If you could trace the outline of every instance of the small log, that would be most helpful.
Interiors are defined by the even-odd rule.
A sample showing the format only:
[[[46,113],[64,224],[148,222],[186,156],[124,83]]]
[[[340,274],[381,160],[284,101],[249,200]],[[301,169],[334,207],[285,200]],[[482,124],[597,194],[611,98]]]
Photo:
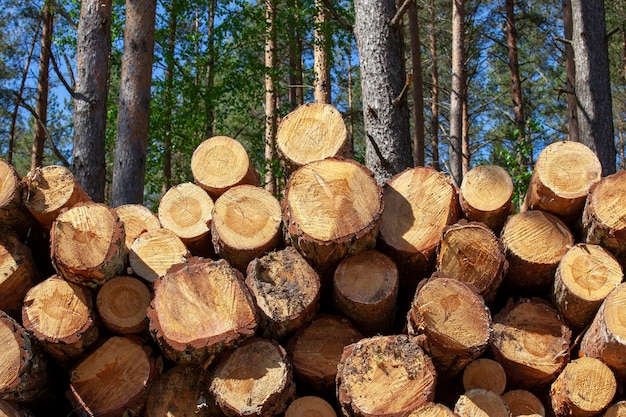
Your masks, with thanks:
[[[145,407],[148,388],[156,376],[155,360],[151,355],[150,349],[127,337],[113,336],[78,364],[70,373],[70,388],[66,394],[74,406],[75,412],[80,416],[108,416],[137,415],[141,415]]]
[[[141,234],[132,244],[129,254],[129,264],[133,273],[150,283],[161,277],[174,265],[186,262],[191,255],[187,248],[174,232],[166,229],[156,229]]]
[[[125,234],[123,225],[114,210],[103,204],[90,202],[78,204],[59,214],[52,227],[50,235],[51,257],[54,266],[59,275],[68,280],[85,286],[94,287],[101,285],[109,279],[122,273],[126,265]]]
[[[475,222],[467,223],[462,221],[454,225],[447,227],[444,231],[437,258],[437,270],[445,276],[452,277],[473,286],[484,299],[487,304],[492,304],[502,281],[508,269],[504,247],[502,243],[491,230],[481,223]]]
[[[512,199],[514,191],[513,183],[509,174],[504,168],[493,165],[479,165],[471,169],[463,178],[459,191],[459,198],[460,206],[465,217],[471,221],[482,222],[496,233],[500,232],[508,217],[513,211]]]
[[[320,279],[317,273],[306,261],[294,247],[288,247],[283,250],[270,253],[260,258],[255,258],[248,266],[245,282],[253,296],[259,312],[259,334],[264,337],[281,341],[288,335],[312,320],[319,306],[320,294]]]
[[[610,406],[603,415],[603,417],[622,417],[626,415],[626,401],[620,401]]]
[[[559,311],[572,328],[581,329],[592,321],[603,300],[607,297],[610,292],[621,283],[624,277],[621,267],[615,258],[606,250],[598,245],[585,244],[581,243],[574,246],[563,256],[556,271],[554,283],[552,290],[552,299]]]
[[[226,136],[216,136],[203,141],[195,150],[191,159],[191,171],[196,184],[206,190],[214,201],[228,189],[237,185],[248,184],[258,186],[261,181],[253,166],[244,147],[236,140]]]
[[[302,166],[314,161],[322,160],[328,157],[349,157],[348,150],[348,133],[342,115],[336,108],[329,104],[317,103],[307,103],[298,107],[283,118],[278,127],[276,135],[276,148],[287,174],[290,174]]]
[[[227,260],[244,274],[248,264],[251,260],[277,248],[282,243],[281,227],[282,221],[280,203],[271,193],[260,187],[249,185],[241,185],[230,189],[221,195],[215,202],[212,215],[211,230],[213,245],[216,254],[220,257]]]
[[[213,201],[206,191],[199,186],[192,183],[183,183],[170,188],[161,199],[158,208],[158,218],[163,228],[173,231],[187,247],[193,255],[206,257],[210,257],[213,253],[211,240],[210,229],[212,219]]]
[[[187,263],[176,265],[165,275],[154,282],[154,296],[147,312],[150,332],[167,358],[179,364],[205,364],[211,361],[215,354],[254,335],[258,320],[252,297],[244,283],[242,274],[223,260],[213,261],[202,258],[192,258]]]
[[[442,277],[433,279],[420,283],[411,307],[407,315],[407,329],[409,335],[425,335],[423,345],[424,349],[432,358],[440,380],[449,380],[461,372],[466,365],[481,355],[487,348],[490,337],[491,316],[482,298],[478,295],[466,284],[455,279]]]
[[[22,238],[28,237],[30,230],[38,223],[24,204],[22,194],[26,184],[22,182],[19,175],[13,166],[9,165],[5,160],[0,159],[0,223],[12,229]]]
[[[458,417],[452,410],[443,404],[428,402],[423,405],[409,414],[408,417]]]
[[[544,406],[537,396],[528,390],[516,389],[518,390],[511,390],[503,394],[502,398],[511,412],[511,417],[520,417],[524,416],[533,417],[545,417],[546,414]]]
[[[340,261],[347,255],[374,248],[378,231],[378,222],[383,209],[382,190],[369,170],[355,161],[329,158],[324,160],[312,162],[302,167],[293,173],[287,184],[282,204],[285,239],[287,243],[297,248],[320,274],[324,287],[329,286],[333,271]]]
[[[552,214],[536,210],[531,210],[511,216],[505,225],[501,237],[509,264],[508,272],[503,281],[508,290],[516,293],[530,296],[544,294],[552,286],[556,269],[561,259],[574,244],[574,239],[572,234],[565,223]]]
[[[146,313],[147,308],[151,300],[150,290],[145,283],[136,278],[127,276],[120,276],[107,281],[98,291],[96,299],[96,305],[98,314],[106,328],[113,333],[123,334],[140,333],[145,332],[148,328],[148,323]]]
[[[373,250],[363,252],[344,258],[336,268],[333,278],[333,299],[335,307],[349,318],[364,335],[371,336],[377,333],[383,334],[391,330],[396,312],[399,279],[396,265],[389,257],[377,251]]]
[[[475,388],[462,394],[454,405],[454,412],[460,417],[510,417],[510,412],[504,400],[497,394],[491,391],[479,388]]]
[[[337,396],[344,415],[363,417],[383,416],[396,417],[404,416],[428,402],[433,401],[437,376],[430,358],[419,346],[416,340],[405,335],[396,335],[392,336],[379,336],[363,339],[345,348],[337,371]]]
[[[24,299],[22,310],[22,324],[39,342],[42,347],[60,364],[64,366],[70,365],[72,361],[82,355],[98,340],[100,333],[96,320],[96,315],[92,307],[92,296],[90,290],[77,284],[65,280],[55,274],[30,289]]]
[[[147,207],[140,204],[128,204],[119,206],[114,209],[120,220],[124,224],[125,234],[125,244],[126,250],[129,254],[133,242],[141,233],[161,228],[161,225],[157,216],[149,209]]]
[[[525,206],[531,210],[539,210],[551,213],[568,223],[578,220],[582,213],[590,188],[601,179],[602,169],[599,159],[593,151],[582,143],[571,141],[560,141],[548,145],[540,153],[534,166],[528,190],[525,199]]]
[[[617,384],[614,374],[608,366],[596,358],[583,357],[572,361],[566,365],[561,373],[552,384],[550,394],[552,408],[556,416],[588,417],[599,414],[608,407],[616,394]]]
[[[501,364],[493,359],[483,357],[475,360],[466,365],[463,371],[462,378],[463,387],[466,392],[476,388],[486,389],[500,395],[504,393],[507,383],[506,374]]]
[[[493,356],[503,367],[507,375],[507,380],[511,388],[519,388],[531,390],[542,389],[554,380],[568,362],[570,357],[570,351],[571,331],[554,307],[546,301],[537,298],[520,300],[516,303],[511,302],[502,310],[494,316],[490,349]]]
[[[290,404],[285,413],[285,417],[310,417],[314,416],[319,417],[338,417],[332,406],[325,400],[319,397],[311,396],[305,396],[297,399]]]
[[[230,417],[243,416],[263,416],[278,415],[283,414],[295,395],[295,385],[291,365],[283,348],[274,341],[258,338],[254,338],[244,342],[235,349],[226,353],[224,358],[219,361],[214,371],[209,384],[209,389],[215,398],[217,403],[225,414]]]
[[[30,411],[16,403],[0,400],[0,417],[34,417]]]
[[[31,250],[19,240],[18,236],[14,232],[4,229],[0,231],[0,309],[12,315],[19,315],[24,297],[29,289],[39,280],[39,275],[32,256]]]

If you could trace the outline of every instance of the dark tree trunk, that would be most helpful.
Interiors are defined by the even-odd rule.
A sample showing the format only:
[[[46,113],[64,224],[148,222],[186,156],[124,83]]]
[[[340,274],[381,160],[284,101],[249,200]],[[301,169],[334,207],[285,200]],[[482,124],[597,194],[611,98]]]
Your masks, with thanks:
[[[450,172],[453,181],[457,186],[461,185],[463,173],[463,108],[465,84],[464,65],[463,59],[464,53],[464,0],[453,0],[452,13],[452,75],[450,101],[450,140],[449,154]]]
[[[409,27],[411,51],[411,57],[413,72],[413,87],[412,91],[414,132],[413,139],[413,155],[415,166],[425,166],[425,140],[424,117],[423,83],[421,57],[421,42],[419,32],[418,10],[415,2],[411,2],[408,12],[409,18]]]
[[[518,58],[517,43],[517,33],[515,23],[515,4],[514,0],[506,0],[505,5],[506,12],[507,42],[510,74],[511,78],[511,85],[514,119],[516,134],[516,140],[520,146],[519,158],[522,170],[526,170],[529,164],[527,156],[524,151],[526,138],[525,131],[525,120],[523,96]]]
[[[578,114],[575,91],[575,72],[574,53],[571,42],[572,38],[572,15],[571,0],[562,0],[563,14],[563,22],[565,41],[565,57],[566,83],[565,87],[567,96],[568,126],[569,140],[580,142],[578,127]]]
[[[439,87],[438,64],[436,27],[435,7],[434,0],[430,0],[430,50],[432,66],[432,72],[431,79],[432,83],[431,92],[431,124],[430,128],[431,132],[432,162],[433,169],[440,170],[439,155]]]

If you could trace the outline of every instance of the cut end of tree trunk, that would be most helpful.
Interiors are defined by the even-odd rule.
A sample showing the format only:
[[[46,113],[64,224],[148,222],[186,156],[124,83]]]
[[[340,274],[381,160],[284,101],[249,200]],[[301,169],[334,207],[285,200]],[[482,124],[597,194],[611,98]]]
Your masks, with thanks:
[[[510,417],[510,412],[504,400],[497,394],[491,391],[479,388],[475,388],[460,396],[454,407],[454,412],[461,417]]]
[[[428,402],[409,414],[409,417],[458,417],[458,415],[456,414],[445,405],[431,402]]]
[[[626,401],[620,401],[616,403],[609,407],[603,415],[603,417],[620,417],[626,415]]]
[[[305,396],[297,399],[290,404],[285,413],[285,417],[337,417],[336,412],[330,404],[322,398],[313,396]]]
[[[114,209],[116,213],[124,225],[125,233],[125,244],[127,252],[129,252],[133,242],[141,233],[161,228],[161,225],[157,216],[148,208],[140,204],[127,204],[119,206]]]
[[[506,373],[500,364],[495,360],[487,358],[479,358],[471,362],[464,368],[462,378],[463,388],[467,391],[477,388],[485,389],[493,392],[498,395],[502,395],[506,389],[507,383]]]
[[[36,221],[24,204],[22,194],[26,185],[20,178],[15,168],[0,158],[0,223],[8,226],[21,236],[27,236],[31,228],[35,225]]]
[[[99,316],[107,329],[115,333],[123,334],[136,333],[140,333],[148,329],[146,310],[150,303],[151,299],[150,289],[141,281],[135,278],[127,276],[120,276],[107,281],[98,291],[96,299],[96,305]]]
[[[134,273],[148,282],[152,282],[166,273],[170,267],[177,264],[186,262],[190,255],[189,251],[182,241],[172,231],[165,229],[156,229],[141,234],[133,243],[129,255],[129,263]]]
[[[18,239],[17,235],[6,229],[0,228],[0,309],[10,314],[13,314],[20,311],[24,297],[28,290],[32,287],[39,277],[36,266],[32,257],[31,250]]]
[[[536,395],[527,390],[518,389],[509,391],[503,394],[502,397],[508,408],[511,413],[511,417],[545,417],[546,414],[544,405]]]

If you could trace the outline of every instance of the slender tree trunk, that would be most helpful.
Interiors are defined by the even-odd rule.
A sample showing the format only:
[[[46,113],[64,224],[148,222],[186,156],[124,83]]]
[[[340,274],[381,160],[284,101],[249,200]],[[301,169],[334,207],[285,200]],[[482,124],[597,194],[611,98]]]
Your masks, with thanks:
[[[49,94],[49,69],[54,16],[50,2],[46,1],[43,7],[43,27],[41,39],[39,69],[36,104],[36,119],[34,129],[34,138],[31,153],[31,171],[43,165],[43,157],[47,126],[48,92]]]
[[[457,186],[461,185],[463,173],[463,118],[464,86],[465,82],[463,57],[464,53],[464,10],[465,0],[453,0],[452,15],[452,75],[450,105],[450,124],[449,139],[450,145],[449,152],[450,172],[453,181]]]
[[[146,156],[150,110],[150,93],[153,57],[156,4],[153,0],[126,0],[126,26],[124,36],[124,50],[122,58],[122,72],[120,87],[117,132],[117,140],[114,161],[111,205],[115,207],[120,205],[143,202],[144,183],[146,166]]]
[[[565,48],[566,89],[567,99],[569,140],[580,142],[578,122],[578,115],[575,91],[575,83],[576,75],[575,71],[574,54],[571,42],[572,40],[572,15],[571,0],[562,0],[563,14],[563,22],[565,41],[566,39]]]
[[[439,88],[438,65],[437,42],[436,30],[435,7],[434,0],[430,0],[430,50],[432,66],[431,75],[432,84],[431,91],[431,124],[430,128],[431,132],[432,162],[433,169],[440,170],[439,155]]]
[[[315,88],[314,92],[315,102],[329,104],[331,103],[331,85],[329,60],[330,46],[330,40],[327,31],[328,12],[322,0],[315,0],[316,15],[315,18],[314,44],[314,61],[315,83]]]
[[[469,135],[469,114],[467,98],[467,85],[466,83],[464,90],[462,106],[462,178],[469,172],[470,168],[471,157]]]
[[[266,14],[265,67],[265,157],[267,170],[265,176],[265,186],[268,191],[274,195],[277,191],[277,185],[275,176],[272,167],[275,156],[275,144],[277,125],[277,119],[276,110],[277,100],[275,88],[276,46],[276,29],[275,25],[276,11],[275,0],[265,0]]]
[[[163,143],[163,182],[162,193],[163,195],[172,187],[172,139],[173,131],[172,108],[174,104],[173,98],[174,94],[173,78],[174,76],[174,58],[177,28],[177,21],[176,0],[172,0],[169,19],[169,31],[167,45],[165,78],[166,86],[164,107],[166,121],[164,142]]]
[[[112,0],[86,0],[81,3],[81,14],[77,34],[77,51],[76,84],[73,96],[74,112],[74,127],[73,150],[71,171],[81,186],[94,201],[103,203],[105,184],[105,150],[108,83],[108,62],[111,45],[111,14]]]
[[[352,69],[351,59],[352,53],[352,42],[351,40],[348,47],[347,60],[347,96],[349,113],[348,134],[348,139],[349,143],[348,145],[350,158],[354,158],[355,153],[354,146],[354,118],[353,95],[352,90],[353,86]]]
[[[293,110],[304,102],[303,95],[302,60],[302,41],[300,37],[299,26],[300,18],[296,11],[298,7],[295,0],[288,0],[288,7],[293,11],[287,23],[288,27],[289,47],[289,87],[290,109]]]
[[[214,135],[215,110],[213,100],[213,91],[215,75],[215,56],[216,58],[214,29],[215,23],[215,16],[217,4],[217,0],[211,0],[209,3],[209,8],[207,26],[208,58],[209,60],[207,70],[207,85],[205,95],[205,108],[207,128],[205,134],[207,138],[213,137]]]
[[[413,142],[413,158],[416,166],[425,166],[425,140],[424,117],[423,83],[421,57],[421,44],[419,32],[419,28],[418,11],[416,3],[412,2],[408,10],[412,68],[413,68],[413,86],[412,90],[414,131]]]
[[[518,58],[517,45],[517,33],[515,23],[515,17],[514,0],[505,0],[507,35],[507,41],[512,97],[515,127],[516,131],[516,140],[519,145],[520,150],[518,154],[522,170],[526,170],[528,166],[528,158],[524,151],[526,138],[525,131],[525,120],[523,96],[521,85],[521,81]]]

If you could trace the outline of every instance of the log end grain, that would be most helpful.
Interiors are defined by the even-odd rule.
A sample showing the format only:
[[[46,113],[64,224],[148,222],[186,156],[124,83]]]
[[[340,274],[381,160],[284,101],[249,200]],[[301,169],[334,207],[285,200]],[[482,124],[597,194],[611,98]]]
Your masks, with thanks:
[[[0,232],[0,309],[8,313],[12,314],[21,310],[21,305],[27,292],[39,279],[39,275],[30,249],[20,241],[17,235],[10,231],[2,229]]]
[[[133,242],[140,234],[144,232],[161,228],[161,225],[157,216],[148,208],[140,204],[128,204],[119,206],[114,209],[120,220],[124,224],[125,234],[125,244],[127,252],[129,252]]]
[[[467,364],[463,371],[462,380],[464,390],[468,391],[475,388],[482,388],[493,392],[499,395],[503,394],[506,388],[507,384],[506,374],[502,366],[495,360],[488,358],[479,358]]]
[[[462,394],[454,405],[454,412],[461,417],[510,417],[510,412],[502,397],[491,391],[479,388],[475,388]]]
[[[325,400],[319,397],[311,396],[304,396],[295,400],[290,404],[285,413],[285,417],[338,417],[332,406]]]
[[[444,405],[438,403],[428,402],[417,409],[411,412],[408,417],[459,417],[451,409]]]
[[[99,316],[107,329],[115,333],[123,334],[138,333],[144,332],[148,329],[148,325],[146,313],[147,308],[151,300],[150,290],[145,283],[136,278],[127,276],[120,276],[107,281],[98,291],[96,299],[96,305]]]
[[[621,417],[626,416],[626,401],[620,401],[610,406],[603,415],[603,417]]]
[[[508,408],[511,413],[511,417],[521,417],[525,416],[530,417],[545,417],[546,413],[544,405],[536,395],[527,390],[518,389],[516,390],[511,390],[503,394],[502,397]]]
[[[160,228],[142,233],[132,244],[129,254],[129,264],[132,269],[133,273],[150,283],[161,277],[174,265],[186,262],[191,255],[188,249],[176,234],[169,230]]]

